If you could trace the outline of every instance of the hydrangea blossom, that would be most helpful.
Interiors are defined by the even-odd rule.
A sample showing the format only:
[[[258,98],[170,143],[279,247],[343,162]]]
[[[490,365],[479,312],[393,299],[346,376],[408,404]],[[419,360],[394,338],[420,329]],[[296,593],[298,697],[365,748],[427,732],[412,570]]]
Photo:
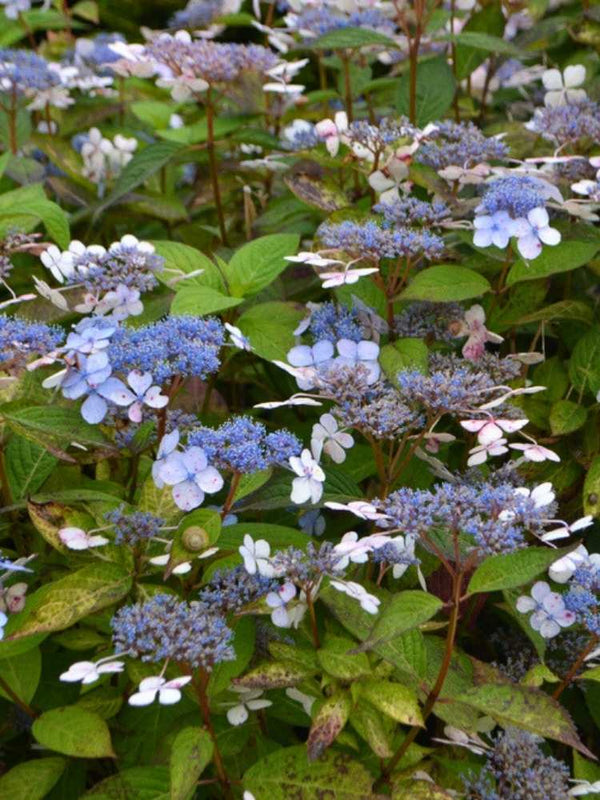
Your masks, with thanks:
[[[552,591],[549,585],[543,581],[539,581],[532,587],[531,595],[522,595],[517,601],[517,610],[522,613],[533,612],[529,620],[532,628],[540,633],[543,638],[551,639],[558,635],[562,629],[571,626],[575,620],[575,614],[565,608],[565,603],[560,594]]]

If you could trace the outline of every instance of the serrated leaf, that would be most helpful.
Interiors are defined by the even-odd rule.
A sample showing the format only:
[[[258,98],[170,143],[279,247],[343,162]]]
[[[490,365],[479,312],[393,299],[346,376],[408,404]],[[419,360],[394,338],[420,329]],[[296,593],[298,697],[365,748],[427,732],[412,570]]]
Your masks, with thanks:
[[[398,683],[375,680],[370,680],[356,685],[360,696],[367,700],[380,711],[396,721],[408,725],[423,725],[423,719],[415,692],[410,688]]]
[[[588,323],[592,322],[594,317],[594,313],[591,307],[587,304],[581,301],[575,300],[566,300],[546,305],[537,311],[525,315],[516,321],[518,325],[534,322],[545,321],[550,322],[561,319],[572,320]]]
[[[547,738],[559,741],[577,750],[586,756],[594,758],[593,754],[581,742],[571,719],[565,709],[550,696],[539,690],[512,684],[486,684],[472,689],[458,696],[455,700],[466,704],[490,716],[504,726],[515,726]]]
[[[372,787],[373,779],[370,774],[357,760],[338,752],[327,751],[319,761],[309,762],[304,744],[292,747],[279,749],[256,762],[246,772],[243,779],[244,789],[251,792],[257,800],[289,800],[291,796],[296,800],[321,800],[325,797],[335,800],[372,800]]]
[[[211,738],[208,732],[202,728],[196,727],[186,727],[179,731],[172,744],[170,759],[170,800],[189,800],[194,794],[198,779],[212,758],[214,746]]]
[[[41,446],[23,436],[15,434],[11,436],[5,450],[6,473],[11,495],[14,500],[19,500],[38,491],[58,463],[58,459]]]
[[[552,405],[549,418],[550,428],[553,435],[563,435],[574,432],[584,425],[587,417],[587,409],[570,400],[560,400]]]
[[[172,302],[170,311],[172,315],[189,315],[201,316],[218,312],[238,305],[243,302],[243,298],[229,297],[207,286],[187,286],[180,289],[176,294]]]
[[[580,338],[573,349],[569,363],[569,377],[574,388],[580,393],[589,392],[595,396],[600,390],[600,327],[594,327]]]
[[[352,705],[351,695],[347,692],[340,691],[326,699],[319,709],[312,722],[307,741],[307,749],[309,758],[312,762],[321,757],[327,748],[333,743],[345,726],[349,716]]]
[[[600,246],[597,242],[577,240],[563,241],[555,246],[546,246],[536,258],[530,261],[519,259],[513,264],[507,276],[506,285],[510,286],[518,282],[534,280],[551,275],[573,270],[585,265],[595,256]]]
[[[113,205],[161,169],[185,148],[180,143],[164,141],[149,145],[135,154],[131,160],[125,167],[117,179],[113,188],[103,202],[98,212],[103,211]]]
[[[586,476],[583,489],[583,499],[584,513],[596,517],[600,516],[600,456],[597,456],[592,462]]]
[[[121,770],[96,784],[79,799],[82,800],[170,800],[169,783],[169,769],[161,766],[141,766]]]
[[[333,677],[343,680],[353,680],[365,675],[369,675],[371,670],[368,658],[365,653],[352,653],[354,642],[350,639],[337,636],[327,636],[323,647],[316,652],[319,663],[323,670]]]
[[[250,663],[254,654],[256,632],[254,618],[247,616],[236,621],[233,627],[234,634],[232,645],[235,652],[235,658],[230,661],[225,661],[215,665],[210,675],[207,691],[209,697],[215,696],[229,688],[231,681],[242,673]]]
[[[264,689],[292,687],[314,674],[315,670],[295,664],[290,664],[283,662],[264,662],[251,670],[243,676],[232,681],[234,685],[250,689]]]
[[[419,590],[407,590],[394,595],[389,602],[379,612],[377,619],[368,636],[359,649],[362,650],[371,649],[391,641],[405,632],[420,625],[435,616],[442,606],[442,602],[439,598]]]
[[[385,724],[386,718],[373,706],[367,703],[358,705],[352,710],[349,721],[352,726],[357,732],[369,745],[378,758],[388,758],[392,756],[393,752],[391,738],[391,732]]]
[[[397,49],[398,45],[393,39],[375,31],[367,28],[345,28],[330,31],[313,40],[309,41],[306,45],[313,50],[321,50],[356,49],[365,46],[381,45],[386,48]]]
[[[415,122],[420,128],[428,123],[441,118],[451,106],[456,88],[456,82],[453,74],[444,57],[419,62],[417,72],[416,107],[416,117]],[[400,114],[409,115],[410,104],[409,100],[410,92],[410,76],[407,70],[401,77],[399,82],[397,110]]]
[[[107,607],[125,597],[131,587],[132,581],[131,577],[125,569],[117,564],[104,562],[87,566],[54,582],[47,583],[41,587],[28,599],[26,607],[22,615],[24,619],[17,629],[7,629],[7,639],[15,640],[33,634],[64,630],[89,614]]]
[[[0,676],[15,694],[19,698],[26,703],[30,703],[37,689],[41,675],[42,662],[40,648],[36,647],[8,658],[0,658]],[[0,685],[0,696],[8,699],[12,702],[12,697]]]
[[[40,444],[45,447],[53,448],[68,447],[73,441],[84,445],[101,446],[108,446],[108,442],[98,427],[85,422],[76,408],[68,408],[60,406],[26,406],[20,400],[0,405],[0,415],[12,430],[28,439]]]
[[[253,306],[241,315],[237,321],[237,325],[244,335],[248,338],[253,349],[259,356],[268,360],[279,360],[286,361],[287,354],[296,342],[294,331],[303,317],[303,313],[290,303],[275,301]]]
[[[481,296],[491,289],[489,281],[477,272],[468,268],[450,264],[433,266],[417,273],[406,289],[401,293],[399,300],[427,300],[433,302],[449,302],[465,300]]]
[[[416,338],[403,338],[383,346],[380,351],[379,361],[384,372],[390,381],[396,385],[398,373],[403,370],[414,369],[427,373],[429,351],[424,341]]]
[[[161,240],[151,240],[157,254],[164,258],[165,262],[164,269],[157,273],[157,278],[162,282],[178,291],[186,287],[197,286],[207,286],[219,292],[224,292],[226,288],[224,278],[218,266],[206,255],[195,248],[180,242]],[[192,273],[200,273],[188,278],[184,277]],[[173,280],[177,278],[177,282],[173,284]]]
[[[47,711],[34,721],[32,728],[33,735],[38,742],[45,747],[63,754],[79,758],[99,758],[114,757],[109,729],[105,721],[98,715],[77,706],[68,706]]]
[[[67,760],[59,757],[48,757],[46,758],[38,758],[18,764],[0,777],[0,800],[42,800],[51,790],[60,778],[67,764]]]
[[[477,568],[468,585],[468,593],[472,594],[520,587],[532,580],[563,555],[572,549],[557,550],[550,548],[530,547],[510,553],[490,556]]]
[[[295,234],[274,234],[256,239],[245,244],[235,252],[229,264],[227,275],[231,293],[235,297],[246,297],[255,294],[273,282],[277,276],[289,266],[290,262],[285,261],[285,257],[294,255],[298,252],[299,236]]]

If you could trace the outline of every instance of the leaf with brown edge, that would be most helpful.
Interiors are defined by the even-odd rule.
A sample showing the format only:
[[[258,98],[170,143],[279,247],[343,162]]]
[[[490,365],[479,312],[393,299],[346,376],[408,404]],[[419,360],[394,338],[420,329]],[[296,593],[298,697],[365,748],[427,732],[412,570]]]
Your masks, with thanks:
[[[293,687],[308,677],[314,675],[316,671],[298,665],[281,662],[266,662],[256,667],[243,676],[232,681],[234,685],[250,689],[265,689]]]
[[[456,697],[456,700],[490,716],[502,725],[513,725],[541,736],[559,741],[579,751],[586,756],[596,760],[596,756],[582,743],[567,711],[555,700],[547,694],[535,688],[510,684],[487,684],[467,691]]]
[[[308,756],[311,761],[317,760],[335,740],[345,726],[349,716],[352,704],[350,695],[346,692],[340,692],[326,699],[315,716],[310,729],[307,742]]]

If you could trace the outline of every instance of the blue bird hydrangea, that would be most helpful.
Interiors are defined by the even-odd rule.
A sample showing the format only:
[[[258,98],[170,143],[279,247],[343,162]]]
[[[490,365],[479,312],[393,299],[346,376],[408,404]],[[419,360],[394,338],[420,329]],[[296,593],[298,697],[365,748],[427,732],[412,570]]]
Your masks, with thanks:
[[[227,626],[224,618],[202,602],[194,601],[187,603],[172,595],[158,594],[146,601],[119,609],[112,619],[113,642],[117,652],[126,653],[145,662],[159,663],[166,659],[195,668],[201,667],[209,671],[217,664],[235,659],[235,652],[232,646],[233,631]]]
[[[125,544],[132,547],[157,537],[165,521],[149,512],[139,511],[126,512],[122,504],[116,509],[111,510],[104,515],[106,522],[114,527],[114,544]]]
[[[9,317],[5,315],[0,315],[0,364],[4,370],[13,370],[24,366],[32,355],[45,355],[56,349],[64,339],[64,332],[58,327],[30,321],[16,317]]]
[[[299,455],[302,449],[302,443],[295,435],[285,430],[268,432],[263,424],[247,417],[240,416],[228,420],[216,429],[203,426],[197,428],[191,432],[188,438],[188,444],[202,448],[210,462],[220,469],[241,473],[250,473],[276,465],[287,465],[290,457]]]
[[[320,226],[317,232],[324,246],[341,250],[355,256],[377,262],[382,258],[393,258],[404,257],[419,258],[424,257],[431,260],[440,259],[444,250],[444,243],[441,237],[426,230],[414,229],[406,227],[397,227],[393,229],[384,229],[371,219],[363,223],[347,220],[341,223],[325,223]]]
[[[347,339],[358,343],[363,338],[358,313],[353,309],[349,309],[343,306],[339,306],[332,302],[327,302],[314,310],[310,317],[308,331],[315,342],[322,341],[334,343],[341,339]]]

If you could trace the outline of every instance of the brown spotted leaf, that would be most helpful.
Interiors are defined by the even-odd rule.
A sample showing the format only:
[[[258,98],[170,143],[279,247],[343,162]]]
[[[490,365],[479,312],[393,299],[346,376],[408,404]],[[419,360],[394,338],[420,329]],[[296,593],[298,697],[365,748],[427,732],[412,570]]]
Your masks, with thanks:
[[[352,704],[350,695],[346,692],[340,692],[328,698],[321,706],[312,723],[308,737],[307,743],[309,759],[313,761],[320,757],[324,752],[335,740],[344,727],[348,719]]]
[[[234,685],[250,689],[268,689],[293,687],[317,671],[299,665],[282,662],[266,662],[259,665],[243,676],[232,681]]]

